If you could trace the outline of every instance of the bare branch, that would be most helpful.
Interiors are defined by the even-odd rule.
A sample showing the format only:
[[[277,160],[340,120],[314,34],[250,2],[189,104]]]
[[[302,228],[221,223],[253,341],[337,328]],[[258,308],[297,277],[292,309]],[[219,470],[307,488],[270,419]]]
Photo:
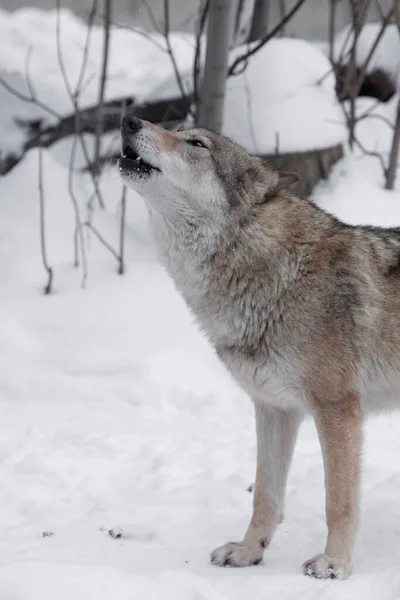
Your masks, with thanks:
[[[365,147],[355,135],[354,137],[354,142],[365,155],[373,157],[378,159],[381,165],[384,174],[386,175],[386,167],[384,159],[382,155],[378,152],[369,150],[365,148]]]
[[[155,16],[147,0],[141,0],[142,3],[145,8],[150,20],[153,27],[154,27],[154,31],[156,31],[161,32],[161,28],[155,17]]]
[[[257,41],[264,38],[268,33],[269,7],[269,0],[255,0],[254,5],[250,33],[248,38],[248,42]]]
[[[248,118],[249,130],[251,138],[253,143],[253,147],[257,154],[261,154],[260,153],[256,137],[252,109],[252,100],[250,86],[245,72],[244,74],[244,86],[246,95],[247,107]]]
[[[61,118],[61,115],[56,111],[47,105],[31,95],[29,96],[21,92],[8,83],[1,75],[0,78],[0,85],[10,93],[19,99],[27,103],[36,105],[50,115],[59,119]]]
[[[69,97],[72,99],[74,96],[68,77],[64,61],[61,45],[61,0],[56,0],[56,40],[57,54],[59,66],[61,71],[64,83]]]
[[[120,237],[119,260],[119,265],[118,274],[123,275],[125,272],[125,255],[124,251],[125,233],[126,208],[126,203],[127,189],[125,185],[123,185],[121,200],[121,208],[120,231]]]
[[[384,18],[384,12],[380,4],[379,0],[373,0],[375,7],[381,20],[385,19]]]
[[[354,128],[353,135],[353,141],[363,153],[365,155],[373,157],[378,159],[381,165],[384,174],[386,177],[386,167],[385,162],[383,157],[380,153],[366,149],[364,145],[360,141],[357,136]],[[347,124],[348,128],[350,128],[350,122],[351,116],[347,112],[343,103],[340,103],[341,108]]]
[[[234,60],[233,64],[229,67],[228,72],[228,76],[237,75],[238,73],[237,69],[241,64],[246,62],[253,55],[259,50],[271,39],[279,32],[281,28],[285,26],[290,20],[298,11],[305,2],[305,0],[298,0],[296,4],[292,8],[286,15],[284,19],[279,22],[260,42],[253,46],[245,54],[240,56]]]
[[[29,93],[30,93],[32,98],[35,98],[36,96],[33,84],[31,79],[30,72],[30,62],[33,49],[33,47],[29,46],[25,61],[25,79],[28,87]]]
[[[279,0],[280,17],[283,22],[286,12],[286,4],[285,0]],[[280,31],[281,38],[282,36],[283,38],[286,34],[286,29],[285,25],[283,25]]]
[[[382,37],[393,16],[395,12],[395,6],[393,6],[382,20],[381,27],[378,33],[362,66],[359,74],[357,80],[357,94],[360,89],[365,78],[368,66]]]
[[[87,165],[91,164],[89,153],[83,136],[80,124],[80,117],[79,98],[82,91],[77,87],[73,92],[70,85],[66,71],[61,46],[61,25],[60,0],[56,0],[57,6],[57,16],[56,39],[58,61],[65,86],[75,113],[73,120],[75,135],[78,136],[80,145]],[[90,170],[91,179],[101,208],[105,207],[104,201],[98,185],[97,179],[93,171]],[[88,49],[84,48],[83,62],[86,66],[87,60]],[[83,80],[84,74],[84,70],[81,69],[81,73],[78,82]],[[90,18],[92,13],[89,16],[88,29],[90,29],[92,25]],[[90,40],[90,35],[87,35],[86,40],[86,44],[89,44]]]
[[[206,19],[209,7],[209,0],[204,0],[203,5],[200,12],[200,16],[197,28],[196,35],[196,42],[193,66],[193,95],[196,109],[196,122],[198,116],[197,114],[198,110],[199,94],[198,90],[199,90],[200,63],[201,55],[201,41],[204,29]]]
[[[92,31],[94,20],[96,16],[98,8],[98,0],[93,0],[90,12],[89,11],[87,30],[83,53],[83,57],[81,63],[81,67],[74,93],[75,97],[83,92],[83,88],[87,85],[87,81],[84,85],[84,78],[86,71],[88,61],[88,57]]]
[[[104,101],[105,89],[107,78],[107,74],[109,51],[110,28],[111,10],[111,0],[105,0],[104,29],[104,42],[102,60],[102,64],[100,84],[99,95],[96,119],[95,149],[94,156],[94,173],[97,178],[100,174],[101,166],[99,160],[101,149],[101,138],[103,131],[103,125],[104,117],[103,113],[104,107]]]
[[[124,183],[122,187],[121,206],[120,231],[119,246],[119,263],[118,274],[123,275],[125,271],[124,244],[125,244],[125,230],[126,208],[126,204],[127,188]],[[124,105],[121,112],[121,125],[126,112],[126,106]]]
[[[82,227],[78,202],[75,194],[73,178],[74,172],[74,166],[78,136],[75,136],[73,140],[70,157],[68,181],[68,190],[73,206],[75,214],[74,252],[75,250],[74,261],[74,265],[79,266],[78,251],[78,246],[80,246],[80,250],[82,261],[83,276],[82,281],[82,287],[85,288],[88,274],[85,242]]]
[[[397,113],[395,126],[390,155],[388,168],[386,174],[386,189],[390,190],[394,189],[398,164],[399,151],[400,141],[400,100],[397,106]]]
[[[156,41],[152,35],[146,32],[131,26],[125,24],[121,24],[113,20],[112,19],[111,24],[119,29],[124,29],[132,31],[132,32],[145,38],[161,51],[167,53],[166,49],[163,45]]]
[[[45,223],[45,203],[44,199],[43,176],[43,151],[41,147],[39,147],[38,179],[40,210],[40,231],[41,253],[43,265],[47,273],[48,277],[47,283],[44,289],[44,294],[48,295],[52,292],[53,270],[49,265],[47,258],[46,244]]]
[[[329,0],[330,4],[329,21],[329,59],[332,65],[334,64],[334,51],[335,33],[336,11],[336,0]]]
[[[340,65],[351,53],[351,46],[347,51],[346,49],[353,32],[353,28],[350,26],[344,40],[337,60],[335,60],[335,63]],[[363,5],[360,13],[360,17],[361,21],[364,21],[367,11],[369,4],[367,0]]]
[[[185,91],[182,79],[171,44],[169,35],[170,27],[169,1],[170,0],[163,0],[164,12],[164,36],[168,53],[171,61],[175,76],[181,95],[184,99],[187,96]]]
[[[363,27],[366,14],[366,7],[369,3],[369,0],[364,0],[364,5],[361,0],[350,0],[350,4],[352,16],[352,20],[353,40],[351,48],[349,63],[346,73],[344,83],[344,93],[348,95],[350,102],[350,113],[347,120],[349,132],[349,145],[352,150],[355,142],[356,110],[356,99],[358,95],[357,62],[357,57],[356,59],[358,40]]]
[[[357,118],[357,122],[359,122],[367,118],[372,119],[376,119],[380,120],[385,123],[394,131],[395,129],[395,125],[386,117],[382,115],[373,113],[367,113]]]
[[[90,221],[85,221],[85,225],[95,236],[108,251],[114,256],[116,260],[120,263],[120,258],[118,254],[114,249],[102,235],[93,225]]]

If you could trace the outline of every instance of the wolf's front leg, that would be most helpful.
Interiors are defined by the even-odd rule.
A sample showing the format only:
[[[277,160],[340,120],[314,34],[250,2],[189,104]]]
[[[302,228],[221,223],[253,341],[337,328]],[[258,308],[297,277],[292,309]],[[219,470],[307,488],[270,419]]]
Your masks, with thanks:
[[[358,518],[358,496],[362,434],[362,417],[358,394],[349,391],[336,399],[333,394],[330,404],[320,405],[317,399],[313,399],[315,419],[322,449],[325,473],[326,501],[326,515],[328,530],[328,535],[325,552],[314,557],[304,563],[303,570],[305,574],[321,579],[330,578],[344,579],[349,575],[351,568],[351,558]]]
[[[256,427],[257,435],[257,466],[252,519],[242,542],[230,542],[218,548],[211,553],[211,562],[219,566],[229,566],[240,567],[254,565],[260,563],[265,549],[269,544],[282,513],[287,477],[294,446],[302,414],[296,411],[283,411],[259,402],[255,402]]]

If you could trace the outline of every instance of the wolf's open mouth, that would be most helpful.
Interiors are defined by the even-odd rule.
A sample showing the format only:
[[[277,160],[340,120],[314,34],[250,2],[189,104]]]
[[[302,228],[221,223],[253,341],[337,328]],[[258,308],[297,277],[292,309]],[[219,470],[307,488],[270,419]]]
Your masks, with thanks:
[[[152,171],[160,171],[160,169],[144,161],[132,147],[128,145],[125,145],[122,150],[121,155],[123,159],[127,160],[131,163],[130,168],[138,172],[145,173],[149,173]]]

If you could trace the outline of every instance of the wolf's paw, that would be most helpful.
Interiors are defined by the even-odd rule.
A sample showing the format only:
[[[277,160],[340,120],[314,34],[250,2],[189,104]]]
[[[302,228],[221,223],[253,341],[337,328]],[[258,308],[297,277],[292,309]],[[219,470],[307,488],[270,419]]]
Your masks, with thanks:
[[[243,542],[230,542],[213,551],[210,556],[211,562],[216,565],[226,567],[241,567],[257,565],[262,561],[263,555],[263,549],[261,546],[255,550],[247,546],[245,546]]]
[[[320,554],[307,561],[302,565],[303,573],[306,575],[319,579],[345,579],[350,575],[351,565],[349,561],[345,559],[336,558],[332,558],[324,554]]]

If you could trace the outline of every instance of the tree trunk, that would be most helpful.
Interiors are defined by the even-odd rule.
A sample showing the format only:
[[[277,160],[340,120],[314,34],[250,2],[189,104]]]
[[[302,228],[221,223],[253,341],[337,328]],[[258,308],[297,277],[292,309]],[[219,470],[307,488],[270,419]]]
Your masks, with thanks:
[[[264,39],[268,32],[269,8],[269,0],[255,0],[251,31],[248,42]]]
[[[206,57],[204,77],[200,98],[200,105],[198,113],[198,125],[212,130],[218,133],[222,132],[225,91],[228,68],[228,61],[229,47],[232,36],[234,9],[235,3],[230,0],[210,0]]]
[[[397,115],[391,150],[389,164],[387,171],[385,188],[389,190],[393,190],[396,178],[396,173],[398,164],[400,140],[400,100],[397,107]]]

